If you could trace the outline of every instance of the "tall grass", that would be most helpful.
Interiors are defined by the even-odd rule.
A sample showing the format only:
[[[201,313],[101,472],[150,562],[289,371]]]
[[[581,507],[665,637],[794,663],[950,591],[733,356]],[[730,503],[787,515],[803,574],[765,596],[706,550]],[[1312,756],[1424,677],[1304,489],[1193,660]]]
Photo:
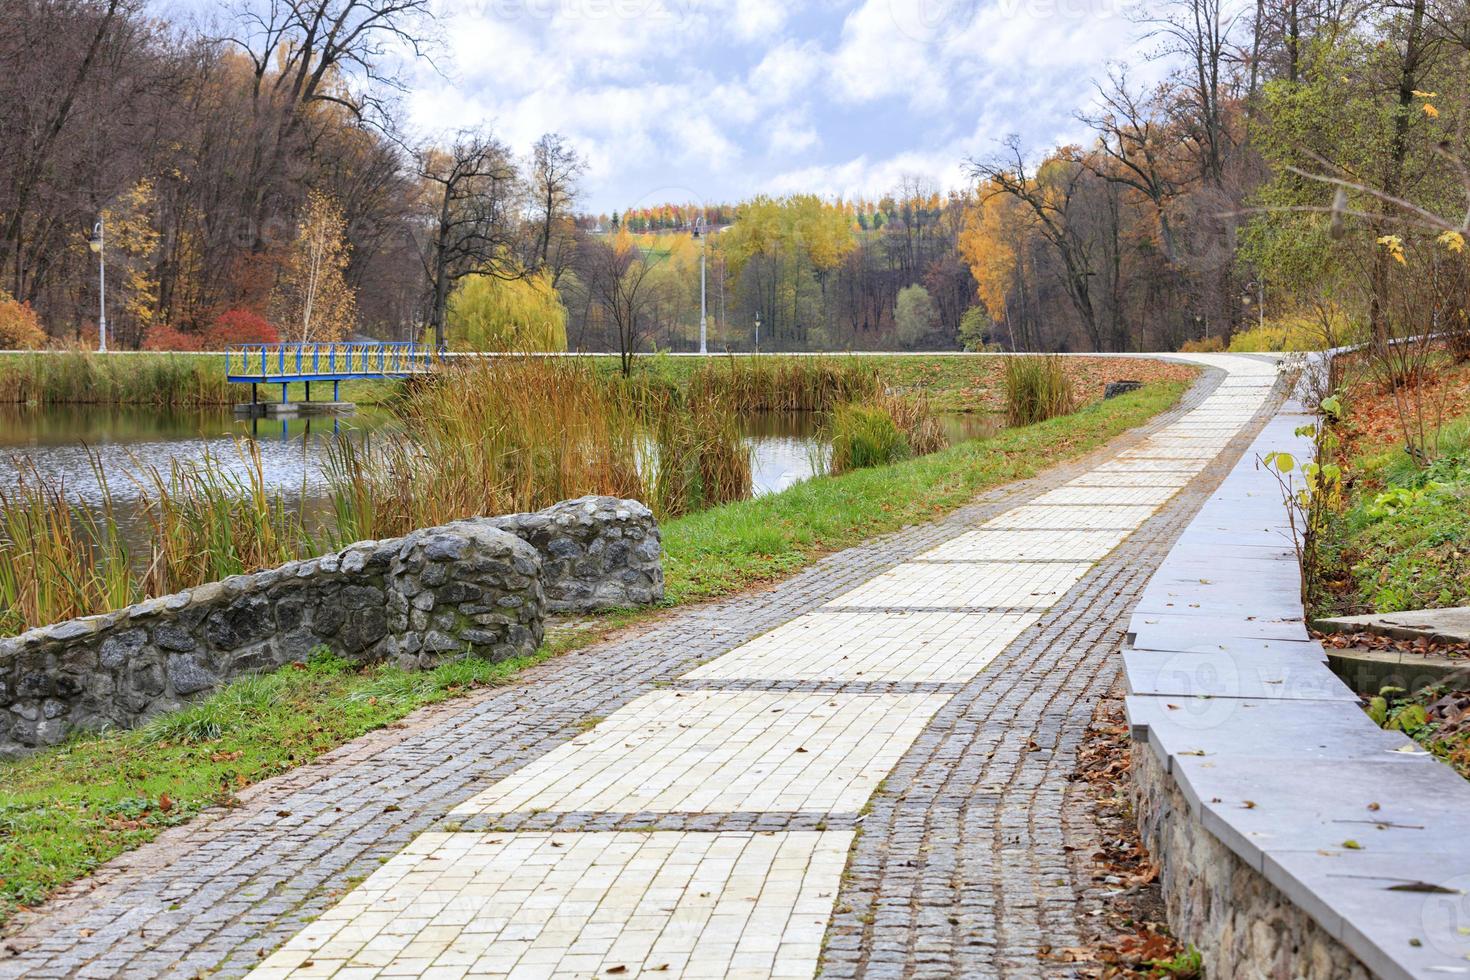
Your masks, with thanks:
[[[221,359],[217,356],[180,354],[108,355],[77,351],[60,353],[6,355],[0,358],[0,403],[49,405],[66,404],[137,405],[168,408],[220,405],[242,400],[238,389],[226,381]]]
[[[902,395],[890,394],[880,394],[872,398],[869,403],[884,408],[908,443],[913,455],[920,456],[939,451],[947,447],[949,442],[939,418],[934,412],[926,396],[919,394]]]
[[[397,406],[403,431],[361,448],[340,440],[329,455],[328,478],[338,535],[343,541],[386,537],[467,517],[537,510],[561,500],[594,493],[642,499],[663,517],[750,495],[749,458],[736,430],[736,419],[725,398],[706,391],[685,396],[669,387],[603,378],[587,360],[525,357],[468,362],[407,393]]]
[[[849,403],[836,407],[828,423],[832,446],[830,467],[833,474],[843,474],[857,469],[887,465],[907,458],[913,453],[908,441],[885,406],[875,404]]]
[[[69,502],[63,487],[49,485],[31,465],[19,462],[17,483],[8,490],[0,486],[0,634],[18,633],[30,627],[123,607],[139,597],[139,587],[107,493],[99,513]],[[98,468],[98,478],[106,490],[105,474]]]
[[[283,495],[268,490],[258,446],[253,440],[241,440],[236,447],[243,465],[240,474],[223,469],[222,461],[207,450],[200,461],[173,461],[166,477],[158,468],[139,466],[133,477],[143,494],[142,514],[148,525],[152,551],[143,574],[143,590],[152,595],[166,594],[230,576],[280,565],[319,550],[302,517],[301,508],[289,506]]]
[[[15,486],[0,490],[0,636],[84,615],[108,612],[148,598],[172,593],[236,574],[264,569],[321,551],[322,544],[282,495],[267,492],[261,459],[253,443],[240,444],[243,473],[229,473],[211,453],[196,461],[175,461],[168,474],[136,464],[123,474],[143,491],[136,505],[148,542],[138,554],[128,547],[117,516],[119,508],[99,457],[91,456],[100,491],[100,502],[90,507],[70,498],[62,485],[50,483],[27,462],[18,460]]]
[[[884,385],[876,368],[856,358],[814,357],[727,357],[724,362],[703,364],[691,374],[688,387],[691,399],[708,396],[720,397],[736,412],[771,411],[829,411],[842,403],[866,400],[883,393]]]
[[[585,364],[570,359],[503,358],[460,365],[407,392],[397,406],[403,429],[359,448],[339,439],[329,458],[328,481],[341,540],[387,537],[468,517],[535,510],[560,500],[592,493],[638,497],[643,489],[638,462],[643,448],[636,411]]]
[[[705,392],[683,401],[671,396],[644,403],[645,418],[655,434],[655,457],[648,462],[653,471],[650,504],[659,516],[678,516],[712,506],[748,498],[751,494],[750,450],[741,437],[736,413],[730,408],[726,397]]]
[[[1062,358],[1056,355],[1021,355],[1004,358],[1003,385],[1008,426],[1025,426],[1070,413],[1076,408],[1076,402],[1071,383]]]

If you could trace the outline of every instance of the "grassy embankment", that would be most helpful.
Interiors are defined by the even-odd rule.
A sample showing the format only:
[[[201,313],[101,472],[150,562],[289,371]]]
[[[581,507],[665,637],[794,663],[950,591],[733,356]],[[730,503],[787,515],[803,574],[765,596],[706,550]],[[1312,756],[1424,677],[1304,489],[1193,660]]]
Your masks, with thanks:
[[[1330,518],[1322,552],[1323,580],[1316,615],[1389,612],[1470,604],[1470,363],[1443,364],[1416,394],[1429,411],[1431,461],[1421,466],[1405,451],[1394,395],[1366,375],[1353,376],[1344,387],[1339,461],[1345,475],[1342,508]]]
[[[0,404],[58,405],[63,404],[188,408],[227,405],[250,400],[249,385],[230,385],[224,381],[224,359],[220,353],[127,353],[103,356],[82,351],[59,354],[0,353]],[[853,356],[827,355],[826,360],[854,365],[874,373],[899,392],[923,391],[935,412],[999,413],[1005,411],[1001,381],[1004,357],[939,355],[915,353]],[[749,357],[671,357],[654,355],[641,357],[635,363],[635,375],[685,389],[696,372],[758,365],[753,373],[775,381],[768,390],[787,396],[780,366],[809,359],[776,355]],[[1069,357],[1067,369],[1084,401],[1098,399],[1106,382],[1125,379],[1156,380],[1168,376],[1172,366],[1132,359]],[[397,381],[362,380],[343,382],[342,399],[362,404],[383,404],[403,390]],[[590,355],[588,359],[609,377],[618,370],[617,355]],[[789,400],[770,403],[768,409],[808,410],[804,404]],[[279,385],[261,385],[260,399],[268,401],[279,397]],[[292,400],[304,398],[304,386],[296,383],[287,393]],[[312,395],[320,401],[328,389],[321,385]]]
[[[1006,410],[1004,379],[1006,357],[977,355],[910,354],[832,355],[827,359],[851,364],[872,371],[895,393],[923,393],[934,412],[1002,415]],[[1132,379],[1146,382],[1181,379],[1191,370],[1176,364],[1139,359],[1075,356],[1063,358],[1080,405],[1100,400],[1107,382]],[[637,370],[685,387],[693,375],[700,371],[758,373],[770,379],[750,386],[775,391],[785,396],[788,388],[780,383],[783,365],[802,359],[779,355],[744,357],[712,355],[707,358],[683,357],[650,357],[639,360]],[[774,410],[803,409],[802,405],[777,400],[762,406]],[[599,367],[610,373],[616,370],[617,358],[598,358]]]
[[[1337,508],[1328,517],[1319,552],[1320,579],[1313,591],[1316,616],[1413,610],[1470,604],[1470,364],[1439,354],[1431,356],[1426,380],[1403,391],[1403,404],[1361,364],[1349,368],[1340,396],[1344,415],[1332,430],[1340,441],[1335,460],[1343,471],[1343,492]],[[1386,687],[1368,706],[1369,715],[1382,726],[1402,731],[1470,779],[1470,674],[1453,683],[1412,692]],[[1405,449],[1403,419],[1411,419],[1416,405],[1425,412],[1427,460],[1416,461]]]
[[[142,729],[84,738],[16,763],[0,764],[0,920],[126,850],[138,846],[211,805],[229,805],[236,790],[304,763],[366,731],[388,724],[424,704],[510,680],[527,662],[492,664],[469,660],[414,676],[381,666],[350,672],[332,659],[237,682],[197,706]],[[1187,385],[1171,379],[1068,415],[883,467],[810,480],[777,494],[731,503],[663,523],[668,608],[724,596],[783,578],[831,552],[907,525],[938,518],[988,488],[1033,475],[1050,465],[1083,454],[1171,406]],[[548,644],[537,659],[592,642],[630,621],[660,614],[656,611],[606,616],[599,626]]]

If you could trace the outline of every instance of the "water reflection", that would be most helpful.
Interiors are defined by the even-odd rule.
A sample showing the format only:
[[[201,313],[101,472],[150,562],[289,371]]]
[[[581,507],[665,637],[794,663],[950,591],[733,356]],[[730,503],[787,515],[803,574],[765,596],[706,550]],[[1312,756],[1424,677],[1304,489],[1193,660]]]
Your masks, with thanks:
[[[115,500],[134,500],[143,492],[127,474],[153,468],[166,475],[173,461],[209,461],[218,470],[242,476],[246,469],[235,443],[242,438],[253,439],[259,449],[266,485],[274,489],[317,496],[326,489],[321,465],[330,440],[336,435],[366,432],[387,423],[386,415],[369,411],[348,418],[236,419],[228,409],[179,412],[74,406],[0,411],[0,455],[22,462],[50,484],[63,486],[71,497],[92,503],[100,501],[100,481],[92,460],[101,464]],[[0,486],[13,486],[16,476],[14,466],[0,466]]]
[[[322,466],[330,440],[337,434],[360,435],[393,424],[385,412],[363,408],[354,416],[287,419],[236,419],[229,410],[164,411],[147,409],[70,406],[0,410],[0,458],[19,458],[53,486],[63,486],[70,497],[91,503],[100,501],[100,479],[88,454],[98,459],[116,501],[136,500],[144,491],[126,476],[140,467],[155,468],[166,475],[173,460],[209,461],[220,470],[238,475],[246,470],[234,443],[242,437],[253,439],[258,447],[267,486],[295,496],[304,492],[309,501],[321,501],[327,488]],[[741,433],[751,449],[753,486],[756,495],[777,492],[826,469],[830,447],[820,432],[819,418],[811,413],[757,413],[741,420]],[[942,418],[951,442],[993,434],[997,424],[986,416],[955,415]],[[17,477],[13,466],[0,464],[0,487],[13,486]]]

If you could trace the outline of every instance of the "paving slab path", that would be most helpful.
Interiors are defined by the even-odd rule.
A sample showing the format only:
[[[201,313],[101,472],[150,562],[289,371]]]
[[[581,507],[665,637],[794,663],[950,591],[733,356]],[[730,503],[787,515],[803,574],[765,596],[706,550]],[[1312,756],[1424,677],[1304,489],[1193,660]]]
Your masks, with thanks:
[[[1269,359],[1218,354],[1195,358],[1211,368],[1177,408],[1095,454],[985,495],[948,517],[835,554],[769,590],[672,614],[638,634],[578,651],[527,672],[520,684],[432,707],[247,792],[239,808],[211,813],[108,865],[11,929],[0,977],[34,976],[473,977],[599,977],[1024,976],[1051,970],[1038,953],[1078,942],[1079,901],[1089,887],[1068,849],[1079,830],[1066,779],[1095,703],[1116,677],[1121,629],[1152,569],[1275,404],[1276,365]]]

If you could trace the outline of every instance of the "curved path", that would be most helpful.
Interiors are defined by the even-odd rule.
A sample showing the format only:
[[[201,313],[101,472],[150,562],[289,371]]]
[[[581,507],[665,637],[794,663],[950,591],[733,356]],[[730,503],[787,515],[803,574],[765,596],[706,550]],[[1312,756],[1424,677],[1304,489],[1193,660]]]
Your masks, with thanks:
[[[1131,607],[1170,542],[1243,449],[1274,402],[1275,364],[1267,359],[1223,355],[1194,357],[1212,368],[1177,408],[1092,456],[987,494],[949,517],[839,553],[764,592],[673,614],[637,636],[597,645],[529,671],[521,684],[434,707],[247,792],[241,808],[210,814],[117,861],[27,919],[8,938],[0,976],[158,976],[353,977],[750,976],[1031,976],[1043,972],[1042,947],[1075,945],[1083,891],[1068,857],[1076,811],[1065,803],[1067,775],[1095,704],[1117,675],[1116,650]]]

